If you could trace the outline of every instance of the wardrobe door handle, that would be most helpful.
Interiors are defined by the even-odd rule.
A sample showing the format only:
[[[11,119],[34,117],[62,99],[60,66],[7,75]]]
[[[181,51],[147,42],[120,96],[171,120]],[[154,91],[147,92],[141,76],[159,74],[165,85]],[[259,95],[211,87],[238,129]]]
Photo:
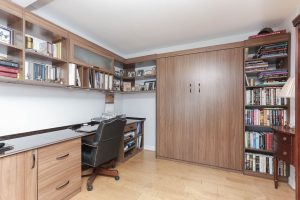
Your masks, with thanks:
[[[199,86],[198,91],[200,94],[201,91],[200,86],[201,86],[199,82],[198,86]]]
[[[36,158],[35,153],[32,153],[32,167],[30,168],[34,169],[35,168]]]
[[[191,83],[189,84],[190,88],[189,91],[190,89],[190,93],[192,93],[192,84]]]
[[[67,186],[70,182],[71,181],[67,181],[67,182],[63,184],[60,186],[56,187],[56,190],[59,190]]]

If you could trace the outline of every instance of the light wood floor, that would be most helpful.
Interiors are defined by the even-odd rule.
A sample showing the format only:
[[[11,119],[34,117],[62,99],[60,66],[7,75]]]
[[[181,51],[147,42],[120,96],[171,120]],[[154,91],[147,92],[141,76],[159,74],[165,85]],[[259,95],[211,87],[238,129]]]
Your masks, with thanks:
[[[113,178],[105,177],[97,177],[94,183],[94,190],[89,193],[86,189],[86,178],[83,179],[82,192],[71,200],[163,200],[253,200],[295,200],[294,191],[285,183],[281,183],[278,190],[274,189],[273,181],[247,176],[237,173],[182,163],[171,161],[156,159],[154,152],[148,151],[144,151],[134,157],[123,164],[116,167],[120,172],[120,180],[116,182]]]

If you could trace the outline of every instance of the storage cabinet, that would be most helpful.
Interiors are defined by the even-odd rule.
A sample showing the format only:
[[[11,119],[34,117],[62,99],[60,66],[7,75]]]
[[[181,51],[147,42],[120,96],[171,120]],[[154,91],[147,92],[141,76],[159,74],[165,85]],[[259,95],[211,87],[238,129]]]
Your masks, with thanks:
[[[197,163],[205,164],[225,168],[237,170],[242,170],[243,156],[243,65],[243,51],[240,47],[231,49],[219,50],[200,53],[162,58],[158,59],[157,90],[157,156]]]
[[[37,165],[36,161],[37,155],[36,149],[31,151],[25,152],[6,157],[0,159],[0,172],[1,176],[0,185],[0,200],[9,200],[7,199],[16,200],[37,200]]]
[[[0,172],[1,176],[0,183],[0,200],[34,200],[53,199],[57,200],[62,199],[69,199],[81,190],[81,139],[76,139],[69,141],[60,143],[37,149],[1,158],[0,159]]]

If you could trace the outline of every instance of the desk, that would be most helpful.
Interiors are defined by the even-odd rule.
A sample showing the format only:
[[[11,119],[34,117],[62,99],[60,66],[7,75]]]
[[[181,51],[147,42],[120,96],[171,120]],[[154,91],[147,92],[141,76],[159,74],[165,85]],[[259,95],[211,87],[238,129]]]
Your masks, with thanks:
[[[121,143],[120,152],[119,151],[118,161],[123,162],[127,160],[143,150],[144,148],[144,123],[145,119],[143,118],[127,118],[126,124],[124,129],[123,140],[124,142]],[[97,124],[93,125],[83,126],[81,128],[76,130],[77,131],[78,131],[82,134],[87,137],[92,137],[89,139],[93,140],[92,135],[94,135],[98,126]]]
[[[289,128],[285,128],[281,126],[274,126],[272,128],[274,132],[273,142],[274,148],[274,183],[276,190],[278,187],[278,161],[281,160],[285,162],[288,167],[290,164],[294,165],[294,150],[295,134],[294,130]]]

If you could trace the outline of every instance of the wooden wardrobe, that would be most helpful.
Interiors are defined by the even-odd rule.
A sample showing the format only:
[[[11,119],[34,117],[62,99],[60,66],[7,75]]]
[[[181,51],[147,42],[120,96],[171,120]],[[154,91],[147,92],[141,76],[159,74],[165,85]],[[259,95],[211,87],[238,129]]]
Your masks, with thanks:
[[[157,156],[160,157],[185,161],[236,170],[242,170],[243,166],[243,101],[244,97],[243,90],[243,47],[234,47],[232,48],[210,50],[206,52],[192,53],[177,55],[166,56],[157,60]]]

